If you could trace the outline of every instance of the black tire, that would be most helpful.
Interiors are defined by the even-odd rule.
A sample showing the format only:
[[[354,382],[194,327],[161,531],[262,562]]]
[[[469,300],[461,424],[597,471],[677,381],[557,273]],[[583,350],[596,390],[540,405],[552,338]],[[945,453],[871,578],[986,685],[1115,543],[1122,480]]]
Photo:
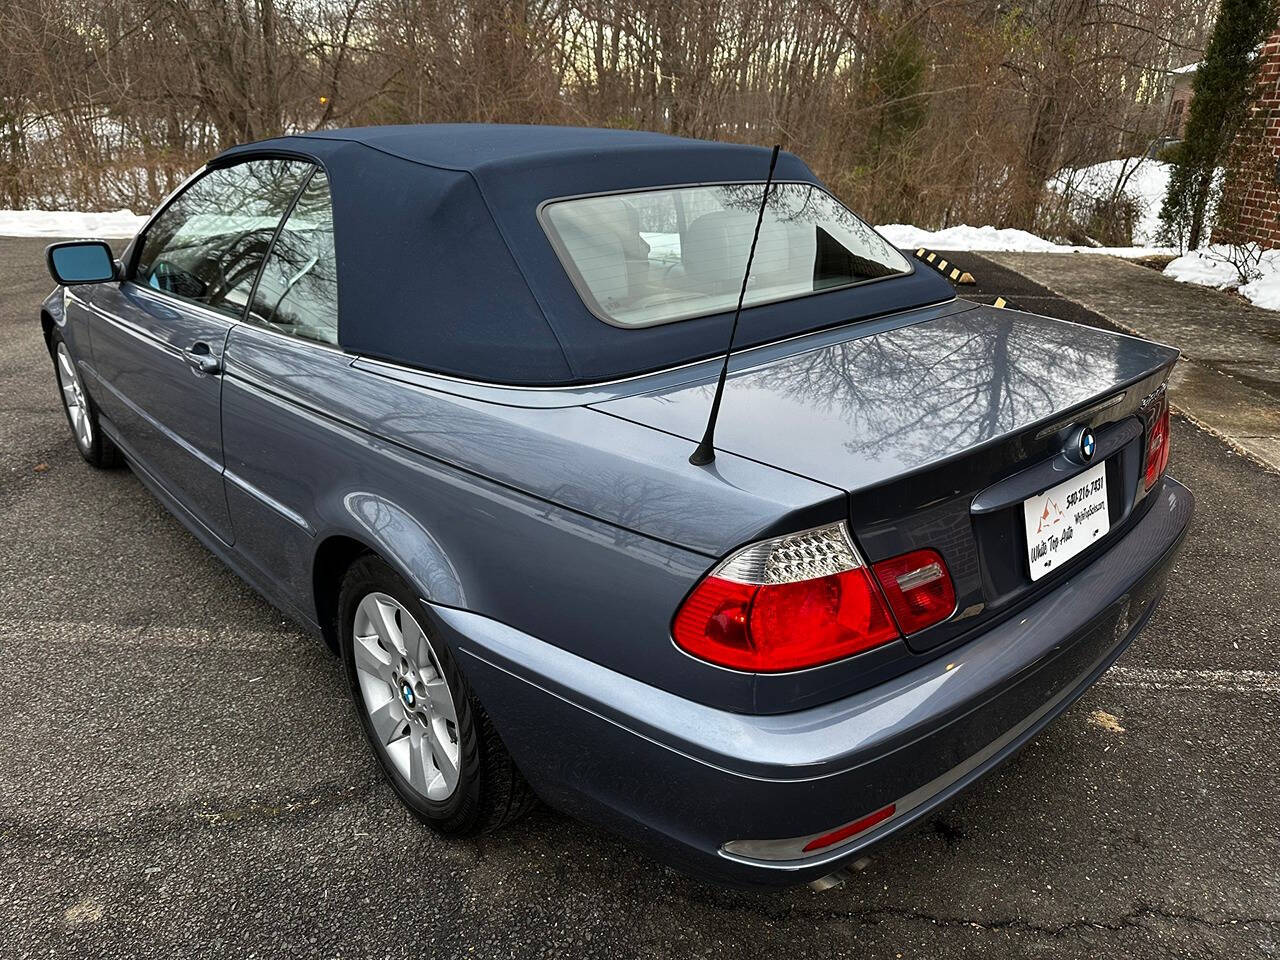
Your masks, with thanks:
[[[123,458],[118,449],[110,439],[104,435],[100,427],[98,411],[70,357],[69,349],[56,327],[51,333],[49,345],[60,400],[77,449],[86,462],[97,469],[113,469],[123,464]],[[87,431],[77,424],[77,415],[68,396],[67,384],[71,382],[69,378],[73,378],[87,423]],[[69,372],[62,368],[60,359],[63,355],[61,351],[67,351],[65,355],[70,368]]]
[[[338,625],[344,671],[353,704],[379,766],[403,803],[420,819],[443,835],[462,836],[492,831],[526,814],[537,800],[514,764],[448,648],[437,632],[413,589],[384,561],[370,553],[355,560],[343,578],[338,603]],[[425,634],[453,700],[457,720],[456,728],[459,757],[457,785],[446,799],[434,800],[415,789],[394,763],[381,739],[376,735],[355,666],[354,635],[357,608],[363,599],[374,593],[386,594],[398,602],[417,622]]]

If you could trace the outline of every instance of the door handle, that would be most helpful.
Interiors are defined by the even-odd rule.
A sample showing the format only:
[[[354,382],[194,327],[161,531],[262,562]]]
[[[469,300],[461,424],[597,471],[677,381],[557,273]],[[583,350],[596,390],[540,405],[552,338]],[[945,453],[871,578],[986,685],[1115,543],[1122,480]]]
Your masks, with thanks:
[[[221,365],[220,359],[212,354],[208,344],[202,341],[197,341],[185,350],[183,356],[187,363],[197,371],[204,374],[215,374],[221,371]]]

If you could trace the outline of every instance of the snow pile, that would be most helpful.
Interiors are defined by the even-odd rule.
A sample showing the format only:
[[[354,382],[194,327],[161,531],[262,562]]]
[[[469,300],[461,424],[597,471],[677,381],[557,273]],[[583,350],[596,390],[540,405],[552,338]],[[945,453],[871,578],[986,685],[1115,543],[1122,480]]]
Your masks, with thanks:
[[[923,247],[933,250],[1020,251],[1027,252],[1080,252],[1101,253],[1124,257],[1135,257],[1176,253],[1172,249],[1149,247],[1124,247],[1114,248],[1059,245],[1021,229],[960,225],[934,231],[907,224],[890,224],[876,227],[891,243],[907,251]],[[125,210],[98,213],[72,211],[0,210],[0,236],[18,237],[117,238],[133,237],[147,219]],[[678,240],[665,235],[645,234],[654,249],[667,257],[678,253]]]
[[[1221,289],[1236,289],[1241,281],[1238,271],[1225,256],[1226,250],[1213,247],[1207,247],[1188,252],[1169,263],[1164,270],[1165,275],[1177,281]]]
[[[124,209],[113,212],[93,212],[26,210],[0,210],[0,236],[23,237],[114,238],[133,237],[146,219]]]
[[[1106,254],[1121,257],[1140,257],[1175,254],[1175,249],[1159,247],[1094,247],[1061,245],[1020,229],[988,226],[979,227],[960,225],[939,230],[927,230],[907,224],[890,224],[875,227],[892,243],[903,250],[914,250],[922,247],[930,250],[991,251],[1068,253],[1072,252]]]
[[[896,246],[905,249],[917,249],[923,247],[934,250],[972,250],[1050,252],[1066,249],[1024,230],[989,226],[977,227],[962,225],[932,231],[906,224],[878,225],[877,230]]]
[[[1280,310],[1280,250],[1259,250],[1256,245],[1237,247],[1222,245],[1210,245],[1187,253],[1170,262],[1163,273],[1174,280],[1225,290],[1235,290],[1255,305],[1267,309]]]
[[[1157,242],[1160,227],[1159,214],[1169,181],[1171,166],[1164,162],[1143,157],[1132,157],[1107,161],[1080,168],[1060,170],[1048,183],[1049,190],[1069,197],[1068,207],[1073,217],[1082,223],[1087,222],[1090,208],[1093,204],[1106,201],[1121,194],[1133,202],[1137,215],[1132,241],[1140,246]]]
[[[1092,206],[1122,195],[1132,201],[1137,214],[1132,247],[1089,247],[1058,244],[1023,230],[1010,228],[956,226],[934,231],[903,224],[891,224],[877,227],[893,244],[908,249],[1044,252],[1093,252],[1125,257],[1138,257],[1178,253],[1173,249],[1154,246],[1160,233],[1159,213],[1169,182],[1170,164],[1140,156],[1107,161],[1076,169],[1062,169],[1046,184],[1052,192],[1064,198],[1070,215],[1079,222],[1087,222]]]
[[[1257,279],[1238,288],[1240,293],[1258,307],[1273,310],[1280,310],[1280,262],[1272,260],[1267,263],[1267,270]],[[1278,251],[1268,251],[1273,253]]]

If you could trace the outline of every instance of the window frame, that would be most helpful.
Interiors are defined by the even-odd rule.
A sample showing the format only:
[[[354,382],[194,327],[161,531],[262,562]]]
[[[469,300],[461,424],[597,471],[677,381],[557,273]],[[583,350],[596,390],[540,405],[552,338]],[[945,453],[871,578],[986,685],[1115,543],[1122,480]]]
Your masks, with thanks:
[[[677,183],[619,189],[554,197],[541,201],[536,208],[536,218],[556,257],[583,305],[597,319],[618,329],[639,330],[713,316],[729,315],[733,310],[694,310],[668,318],[637,323],[625,323],[609,316],[594,298],[584,278],[561,241],[546,211],[551,205],[567,201],[688,189],[755,185],[764,187],[764,180],[729,180]],[[796,185],[808,187],[821,192],[864,224],[890,247],[900,253],[908,266],[908,270],[888,276],[875,277],[794,295],[779,296],[743,304],[742,310],[848,290],[868,284],[894,280],[914,275],[917,268],[914,258],[881,235],[876,228],[844,204],[820,183],[799,179],[773,180],[773,185]],[[677,210],[682,211],[683,205],[677,202]]]
[[[224,162],[209,162],[199,168],[162,201],[133,239],[128,250],[123,282],[177,304],[202,310],[222,318],[231,323],[243,322],[267,257],[273,248],[281,228],[316,169],[322,167],[318,160],[305,155],[282,151],[263,152],[243,155],[238,154]],[[292,160],[307,164],[310,168],[303,176],[275,228],[254,276],[245,305],[238,316],[211,306],[139,282],[137,272],[147,235],[161,217],[183,196],[207,176],[218,170],[229,169],[247,163],[271,159]]]
[[[340,343],[341,319],[339,307],[335,301],[335,314],[337,321],[334,330],[335,342],[331,343],[313,338],[286,333],[250,319],[254,299],[267,264],[274,251],[279,237],[301,198],[317,172],[323,173],[328,184],[328,196],[331,215],[333,210],[332,178],[322,164],[312,160],[312,168],[302,180],[274,232],[257,271],[241,316],[237,322],[256,330],[261,330],[292,342],[300,342],[345,353]],[[336,258],[336,226],[334,232],[334,250]]]

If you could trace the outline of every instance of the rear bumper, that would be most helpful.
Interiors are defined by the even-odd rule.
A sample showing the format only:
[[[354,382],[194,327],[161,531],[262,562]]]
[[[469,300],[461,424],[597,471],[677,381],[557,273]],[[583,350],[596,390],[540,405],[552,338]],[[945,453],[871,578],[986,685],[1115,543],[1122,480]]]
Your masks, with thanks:
[[[434,607],[464,667],[517,763],[540,795],[552,805],[641,840],[666,859],[692,872],[745,884],[790,884],[815,879],[929,812],[1006,759],[1083,693],[1132,641],[1163,594],[1166,574],[1193,513],[1193,497],[1182,485],[1165,478],[1145,515],[1124,537],[1058,588],[977,639],[886,683],[835,702],[793,713],[763,716],[729,713],[676,697],[475,614]],[[799,859],[767,861],[726,852],[728,841],[801,837],[829,830],[893,803],[895,815],[838,847]]]

